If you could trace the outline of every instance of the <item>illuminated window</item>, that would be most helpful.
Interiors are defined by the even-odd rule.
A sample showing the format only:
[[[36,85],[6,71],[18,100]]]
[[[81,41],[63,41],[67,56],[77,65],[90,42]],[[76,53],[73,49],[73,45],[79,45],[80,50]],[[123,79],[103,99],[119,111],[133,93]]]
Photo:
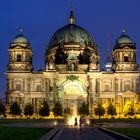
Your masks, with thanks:
[[[36,91],[41,91],[41,85],[36,85]]]
[[[21,90],[21,85],[20,84],[16,84],[15,89],[16,90]]]
[[[130,90],[130,84],[129,83],[125,83],[124,86],[124,91]]]
[[[110,91],[110,89],[109,85],[104,85],[104,91]]]
[[[19,53],[17,56],[17,61],[20,62],[21,62],[21,55]]]
[[[128,55],[124,55],[124,62],[129,62],[129,58]]]

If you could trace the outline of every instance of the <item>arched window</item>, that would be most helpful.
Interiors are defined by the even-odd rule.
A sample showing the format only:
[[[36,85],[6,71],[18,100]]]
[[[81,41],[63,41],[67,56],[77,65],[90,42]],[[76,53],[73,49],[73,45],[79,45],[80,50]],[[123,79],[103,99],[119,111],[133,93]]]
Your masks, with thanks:
[[[109,92],[109,90],[110,92],[112,88],[111,87],[111,80],[109,79],[110,80],[105,79],[103,82],[103,91]]]
[[[131,84],[130,86],[130,81],[125,81],[124,84],[124,91],[131,90],[130,88]]]
[[[124,62],[129,62],[129,58],[128,55],[124,55]]]
[[[41,91],[41,85],[39,84],[40,85],[36,85],[36,91]]]
[[[15,90],[21,90],[21,85],[20,84],[16,84],[15,86]]]
[[[106,84],[104,86],[104,91],[108,92],[109,90],[110,92],[110,86]]]
[[[17,62],[21,62],[21,54],[17,54]]]

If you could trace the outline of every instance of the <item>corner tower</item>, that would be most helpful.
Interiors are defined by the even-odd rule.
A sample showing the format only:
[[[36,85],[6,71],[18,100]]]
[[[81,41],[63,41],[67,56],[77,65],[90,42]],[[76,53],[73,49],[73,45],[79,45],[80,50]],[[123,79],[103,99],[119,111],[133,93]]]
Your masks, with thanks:
[[[113,50],[112,57],[113,55],[113,70],[116,72],[137,72],[138,70],[138,64],[136,62],[136,48],[135,44],[131,38],[127,35],[126,36],[125,31],[123,31],[123,34],[117,39],[116,44]]]
[[[20,34],[15,37],[11,43],[9,49],[9,63],[7,68],[7,72],[31,72],[33,68],[32,67],[32,50],[28,41],[26,37],[22,34],[22,30],[20,30]]]

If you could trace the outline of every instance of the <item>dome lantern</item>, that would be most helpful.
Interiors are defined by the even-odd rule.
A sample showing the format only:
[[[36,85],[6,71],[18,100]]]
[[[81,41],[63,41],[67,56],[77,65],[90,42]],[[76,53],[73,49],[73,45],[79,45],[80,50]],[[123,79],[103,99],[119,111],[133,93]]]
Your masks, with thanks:
[[[73,10],[70,10],[70,15],[68,20],[69,24],[75,24],[76,22],[74,15]]]

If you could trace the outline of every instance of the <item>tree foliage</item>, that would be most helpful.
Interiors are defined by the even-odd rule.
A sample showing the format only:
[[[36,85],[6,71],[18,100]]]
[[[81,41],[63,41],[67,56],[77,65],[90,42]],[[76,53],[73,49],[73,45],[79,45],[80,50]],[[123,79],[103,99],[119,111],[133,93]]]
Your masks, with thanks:
[[[24,109],[24,114],[27,115],[32,116],[33,112],[34,114],[33,107],[31,104],[27,104]]]
[[[116,109],[113,105],[112,102],[107,108],[107,114],[112,116],[117,114]]]
[[[56,103],[55,104],[55,105],[53,109],[53,112],[55,116],[62,116],[62,105],[58,102]]]
[[[85,102],[83,102],[80,107],[79,110],[79,114],[82,115],[89,115],[89,107],[87,103]]]
[[[39,111],[39,115],[44,116],[49,116],[49,112],[50,112],[49,106],[47,102],[48,101],[44,101]]]
[[[98,104],[96,108],[95,109],[95,114],[99,116],[99,120],[100,118],[100,117],[104,115],[105,114],[105,110],[102,105],[103,104]]]
[[[0,115],[5,115],[6,109],[2,102],[0,102]]]
[[[134,110],[131,102],[129,101],[127,101],[124,106],[123,111],[125,115],[128,115],[133,116],[134,114]]]
[[[135,114],[134,111],[133,107],[131,105],[128,110],[127,115],[132,116]]]
[[[10,109],[10,113],[14,115],[20,115],[22,111],[21,110],[19,105],[18,102],[15,101],[11,106]]]

